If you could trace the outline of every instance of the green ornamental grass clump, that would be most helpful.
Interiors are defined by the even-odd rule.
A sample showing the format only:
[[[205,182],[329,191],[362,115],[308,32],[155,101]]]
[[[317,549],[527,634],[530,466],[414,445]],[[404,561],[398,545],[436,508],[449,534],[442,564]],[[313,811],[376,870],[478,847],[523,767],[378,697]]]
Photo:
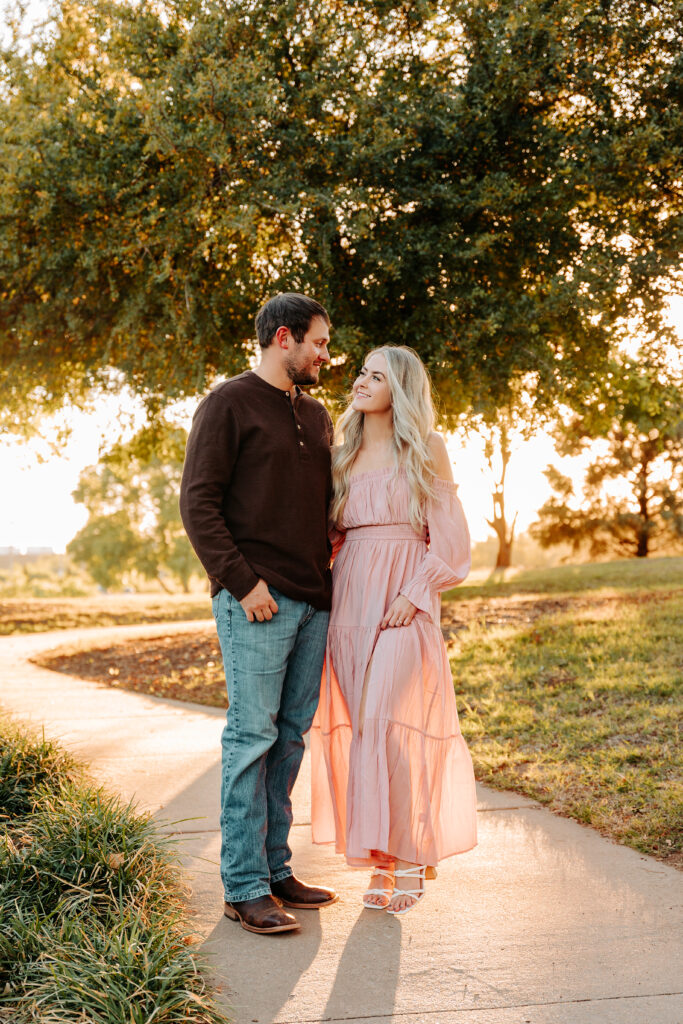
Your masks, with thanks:
[[[50,788],[75,779],[80,773],[74,762],[54,744],[42,738],[31,738],[4,721],[0,725],[0,824],[9,822],[16,825],[17,820],[33,811],[44,787]]]
[[[195,1024],[223,1024],[225,1018],[211,1003],[192,942],[182,922],[184,894],[167,840],[159,835],[152,820],[89,783],[78,766],[51,742],[33,739],[3,721],[0,725],[0,1018],[17,1024],[82,1021],[91,1024],[170,1024],[183,1021]]]

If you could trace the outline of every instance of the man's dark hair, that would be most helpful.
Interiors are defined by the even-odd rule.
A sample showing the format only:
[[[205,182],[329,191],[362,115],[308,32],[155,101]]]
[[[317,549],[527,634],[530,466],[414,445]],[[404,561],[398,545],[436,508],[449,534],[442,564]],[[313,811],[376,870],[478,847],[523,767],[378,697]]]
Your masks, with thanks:
[[[265,303],[256,315],[255,322],[256,332],[261,350],[269,347],[278,328],[283,326],[288,328],[297,343],[302,343],[313,318],[320,317],[329,325],[330,321],[328,313],[320,303],[302,294],[296,293],[279,293]]]

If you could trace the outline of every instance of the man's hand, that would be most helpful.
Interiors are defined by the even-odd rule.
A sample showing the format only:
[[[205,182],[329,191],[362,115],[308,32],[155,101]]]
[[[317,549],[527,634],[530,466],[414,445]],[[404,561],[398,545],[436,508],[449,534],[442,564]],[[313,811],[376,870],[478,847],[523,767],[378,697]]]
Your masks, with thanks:
[[[274,614],[278,613],[278,606],[269,591],[267,584],[262,578],[256,585],[240,602],[249,622],[271,620]]]
[[[393,627],[409,625],[419,609],[401,594],[391,604],[380,624],[380,629],[384,629],[388,627]]]

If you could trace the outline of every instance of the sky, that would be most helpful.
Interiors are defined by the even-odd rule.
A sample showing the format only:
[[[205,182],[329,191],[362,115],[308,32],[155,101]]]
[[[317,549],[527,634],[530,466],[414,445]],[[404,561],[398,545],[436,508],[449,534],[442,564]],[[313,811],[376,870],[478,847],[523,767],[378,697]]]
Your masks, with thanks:
[[[61,457],[49,457],[41,464],[37,457],[47,455],[46,444],[4,443],[0,445],[0,477],[5,497],[0,508],[0,547],[13,547],[24,550],[30,547],[49,547],[60,552],[86,521],[87,513],[70,498],[82,469],[97,462],[100,441],[116,433],[113,403],[106,403],[95,415],[73,412],[73,434]],[[523,529],[535,516],[535,511],[550,493],[541,471],[553,457],[552,443],[546,436],[527,444],[513,459],[509,473],[508,504],[512,511],[520,509],[519,527]],[[490,532],[483,518],[491,513],[491,497],[487,487],[480,441],[475,439],[463,447],[456,438],[450,438],[449,449],[454,465],[454,473],[475,540],[484,539]],[[181,415],[177,419],[187,425],[189,418]]]

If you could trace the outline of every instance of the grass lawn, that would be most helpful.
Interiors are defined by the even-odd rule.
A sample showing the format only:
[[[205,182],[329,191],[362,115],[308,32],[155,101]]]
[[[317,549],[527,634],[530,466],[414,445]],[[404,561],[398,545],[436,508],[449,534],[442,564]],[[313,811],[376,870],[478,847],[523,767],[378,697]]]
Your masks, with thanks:
[[[0,635],[41,632],[60,629],[206,619],[211,619],[211,602],[207,595],[174,595],[154,594],[104,595],[84,598],[24,599],[13,598],[0,600]]]
[[[462,727],[470,747],[479,781],[532,796],[556,811],[591,825],[613,839],[683,867],[683,813],[679,728],[683,690],[683,557],[563,567],[527,573],[476,587],[461,587],[445,596],[442,625],[449,646]],[[208,631],[126,643],[98,650],[65,649],[40,656],[40,664],[112,685],[217,706],[225,706],[223,671],[215,633]]]
[[[451,660],[463,732],[471,750],[478,779],[494,787],[521,792],[542,801],[553,810],[586,823],[618,841],[683,867],[683,797],[680,736],[683,684],[683,590],[676,594],[649,595],[646,600],[602,602],[544,616],[529,625],[492,627],[474,624],[463,635]]]
[[[600,590],[604,591],[680,589],[683,585],[683,557],[660,557],[662,558],[634,559],[607,562],[560,566],[554,568],[523,571],[509,570],[493,574],[486,583],[475,585],[462,585],[444,594],[443,601],[464,601],[477,597],[493,597],[532,594],[566,594]]]
[[[86,1022],[96,1024],[174,1024],[229,1024],[212,1002],[200,972],[202,962],[193,949],[196,939],[183,924],[184,894],[168,844],[147,815],[141,815],[88,782],[83,770],[53,744],[32,737],[0,718],[0,1021],[16,1024],[48,1024]]]

